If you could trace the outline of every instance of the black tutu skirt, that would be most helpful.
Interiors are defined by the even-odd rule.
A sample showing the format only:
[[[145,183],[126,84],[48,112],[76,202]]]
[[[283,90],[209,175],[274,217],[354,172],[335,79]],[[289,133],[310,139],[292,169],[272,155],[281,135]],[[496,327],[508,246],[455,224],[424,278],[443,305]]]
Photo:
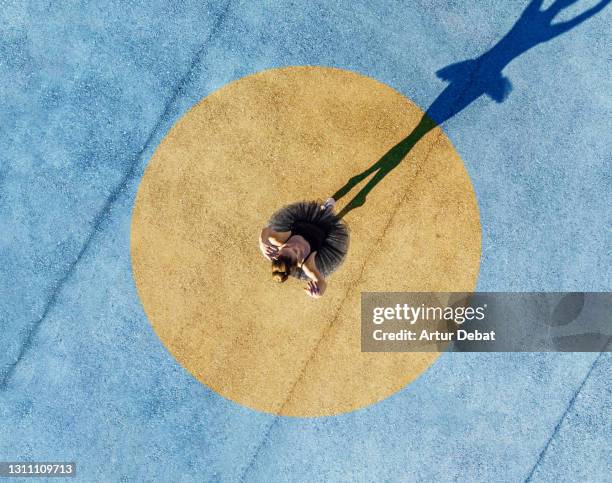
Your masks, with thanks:
[[[320,201],[303,201],[290,204],[276,211],[268,221],[268,226],[275,231],[292,231],[294,223],[300,221],[315,224],[326,232],[326,238],[315,256],[315,262],[318,270],[326,277],[335,271],[343,262],[348,251],[349,243],[349,231],[347,225],[335,214],[330,209],[322,210]],[[304,280],[309,279],[299,267],[294,274],[295,277]]]

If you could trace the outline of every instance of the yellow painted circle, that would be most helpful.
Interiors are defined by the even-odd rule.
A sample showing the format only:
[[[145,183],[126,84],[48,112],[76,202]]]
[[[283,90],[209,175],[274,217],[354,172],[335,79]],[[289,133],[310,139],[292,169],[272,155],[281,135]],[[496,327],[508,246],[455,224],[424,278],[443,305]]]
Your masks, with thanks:
[[[402,162],[369,193],[365,204],[344,217],[352,232],[348,259],[330,278],[326,295],[317,301],[304,295],[301,282],[293,279],[284,284],[273,283],[269,265],[259,253],[257,240],[260,229],[274,209],[301,199],[325,199],[356,174],[371,166],[415,127],[424,113],[413,103],[385,84],[349,71],[319,67],[290,67],[265,71],[232,82],[202,100],[178,121],[159,145],[143,176],[133,212],[131,250],[134,278],[144,309],[156,333],[178,362],[196,378],[226,398],[251,408],[275,414],[306,417],[338,414],[370,405],[400,390],[427,369],[440,354],[434,353],[361,353],[360,348],[360,293],[367,291],[473,291],[479,270],[481,236],[477,203],[468,174],[452,144],[439,128],[433,129],[414,146]],[[349,201],[361,185],[340,201]]]

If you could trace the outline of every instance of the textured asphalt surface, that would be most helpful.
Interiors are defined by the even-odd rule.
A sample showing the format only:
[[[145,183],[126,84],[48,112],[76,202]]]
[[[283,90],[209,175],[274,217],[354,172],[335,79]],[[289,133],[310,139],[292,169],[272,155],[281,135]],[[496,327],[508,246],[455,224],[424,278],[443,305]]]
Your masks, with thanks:
[[[355,71],[387,83],[426,110],[447,85],[435,75],[444,66],[479,56],[502,39],[528,4],[522,1],[274,2],[76,2],[70,5],[6,2],[0,13],[0,324],[0,460],[73,460],[83,481],[202,480],[461,480],[606,481],[610,473],[610,354],[445,354],[413,384],[379,404],[342,416],[310,419],[276,417],[246,409],[224,399],[193,379],[174,361],[154,334],[143,312],[133,284],[129,254],[131,210],[139,181],[154,149],[170,127],[195,102],[231,80],[271,67],[290,65],[327,65]],[[483,251],[478,289],[493,291],[556,290],[610,290],[610,114],[612,110],[609,45],[612,10],[610,6],[564,34],[529,49],[503,70],[513,87],[502,103],[482,95],[442,126],[466,164],[478,197],[483,231]],[[583,0],[561,13],[561,20],[570,19],[596,2]]]

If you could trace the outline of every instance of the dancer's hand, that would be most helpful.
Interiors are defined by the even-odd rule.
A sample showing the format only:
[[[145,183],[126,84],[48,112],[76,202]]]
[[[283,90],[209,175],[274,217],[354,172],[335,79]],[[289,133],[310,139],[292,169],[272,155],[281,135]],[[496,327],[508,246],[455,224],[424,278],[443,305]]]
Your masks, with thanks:
[[[314,298],[320,298],[324,294],[327,284],[325,280],[320,280],[318,281],[309,281],[304,289],[308,295]]]
[[[277,256],[278,252],[278,247],[267,244],[264,241],[260,240],[259,245],[260,249],[262,253],[265,258],[271,261],[275,257]]]

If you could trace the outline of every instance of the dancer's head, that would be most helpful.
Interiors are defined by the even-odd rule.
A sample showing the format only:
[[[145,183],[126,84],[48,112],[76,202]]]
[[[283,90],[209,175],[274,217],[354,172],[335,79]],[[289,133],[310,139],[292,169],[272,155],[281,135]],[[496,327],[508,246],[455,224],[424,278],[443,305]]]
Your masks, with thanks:
[[[293,274],[297,268],[297,260],[298,259],[286,254],[279,254],[272,262],[272,274],[274,279],[279,282],[285,282],[289,276]]]

